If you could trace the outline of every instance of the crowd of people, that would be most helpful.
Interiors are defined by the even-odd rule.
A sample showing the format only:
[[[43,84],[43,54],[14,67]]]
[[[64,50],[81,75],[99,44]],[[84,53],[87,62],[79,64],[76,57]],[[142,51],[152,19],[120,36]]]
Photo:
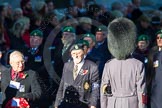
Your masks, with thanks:
[[[123,4],[119,1],[112,2],[110,10],[102,5],[96,3],[95,0],[71,0],[74,2],[63,9],[65,11],[60,11],[57,9],[53,0],[39,0],[34,4],[29,0],[20,0],[20,7],[13,9],[11,4],[5,2],[0,5],[0,76],[1,82],[2,108],[11,108],[14,102],[18,103],[21,97],[32,108],[51,108],[49,107],[61,108],[121,108],[120,106],[127,108],[131,108],[131,101],[136,102],[133,104],[139,108],[160,108],[162,99],[160,74],[161,68],[162,31],[162,11],[160,7],[154,10],[141,10],[141,0],[133,0],[127,4]],[[121,99],[127,97],[127,101]],[[113,24],[119,25],[115,27]],[[127,71],[131,71],[131,73],[127,73]],[[134,98],[135,95],[139,98]]]

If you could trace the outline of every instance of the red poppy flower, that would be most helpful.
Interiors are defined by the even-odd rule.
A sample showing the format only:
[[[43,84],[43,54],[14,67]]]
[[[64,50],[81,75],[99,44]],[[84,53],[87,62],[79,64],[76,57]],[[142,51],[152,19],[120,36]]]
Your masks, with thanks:
[[[27,76],[27,74],[22,72],[21,72],[18,74],[20,79],[25,79]]]
[[[83,75],[84,75],[88,73],[88,70],[83,70]]]

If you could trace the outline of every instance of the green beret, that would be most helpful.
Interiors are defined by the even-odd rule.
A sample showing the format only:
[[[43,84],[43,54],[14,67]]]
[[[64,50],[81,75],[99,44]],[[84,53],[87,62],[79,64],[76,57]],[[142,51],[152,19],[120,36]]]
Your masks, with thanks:
[[[84,50],[83,47],[84,49],[84,45],[83,44],[75,43],[77,44],[72,45],[70,49],[70,52],[74,50],[80,50],[80,49]]]
[[[149,41],[149,37],[146,35],[141,35],[137,38],[137,42],[142,41]]]
[[[161,34],[162,34],[162,30],[159,30],[156,34],[156,35]]]
[[[98,32],[107,31],[107,27],[103,25],[99,26],[96,30],[96,32]]]
[[[37,29],[35,30],[33,30],[30,34],[30,36],[34,36],[43,37],[43,32]]]
[[[86,40],[81,40],[77,41],[77,44],[83,44],[85,46],[89,47],[89,42]]]
[[[63,28],[62,32],[68,32],[75,33],[75,29],[74,28],[70,26],[67,26]]]
[[[96,40],[94,35],[90,33],[86,33],[88,34],[84,34],[83,37],[83,38],[88,37],[90,37],[94,42]]]

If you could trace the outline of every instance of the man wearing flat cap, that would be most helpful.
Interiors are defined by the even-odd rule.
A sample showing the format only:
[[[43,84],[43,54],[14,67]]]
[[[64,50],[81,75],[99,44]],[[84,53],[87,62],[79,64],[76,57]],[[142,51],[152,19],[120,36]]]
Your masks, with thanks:
[[[76,38],[75,29],[71,26],[67,26],[63,28],[62,33],[62,38],[61,39],[63,44],[62,49],[62,58],[64,63],[67,62],[69,62],[67,61],[71,58],[70,55],[70,51],[69,51],[71,46],[76,42]]]
[[[146,108],[147,100],[146,92],[147,94],[146,88],[145,69],[144,64],[140,61],[132,57],[131,54],[134,50],[135,49],[136,35],[136,27],[134,23],[130,20],[126,18],[118,18],[116,19],[115,19],[111,22],[110,23],[108,27],[108,36],[107,34],[108,46],[109,50],[114,57],[110,60],[106,62],[103,73],[101,83],[100,94],[101,104],[101,108]]]
[[[98,98],[99,94],[99,78],[97,66],[96,64],[88,60],[85,60],[84,57],[84,49],[83,51],[84,45],[82,44],[74,44],[70,49],[71,56],[73,59],[73,60],[64,64],[63,73],[57,94],[55,102],[55,108],[96,108]]]
[[[156,34],[156,40],[157,46],[154,47],[150,50],[148,58],[149,62],[148,60],[148,67],[147,71],[148,75],[147,77],[148,81],[148,86],[149,98],[150,96],[149,100],[151,107],[152,108],[161,108],[162,104],[162,77],[161,79],[162,73],[161,71],[162,67],[161,61],[162,59],[162,30],[159,30]]]

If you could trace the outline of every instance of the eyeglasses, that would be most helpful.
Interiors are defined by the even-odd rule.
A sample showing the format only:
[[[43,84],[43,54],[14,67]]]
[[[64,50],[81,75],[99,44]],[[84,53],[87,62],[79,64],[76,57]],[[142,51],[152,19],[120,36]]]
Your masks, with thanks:
[[[14,63],[17,65],[21,64],[19,63],[24,64],[25,62],[25,60],[20,61]]]

